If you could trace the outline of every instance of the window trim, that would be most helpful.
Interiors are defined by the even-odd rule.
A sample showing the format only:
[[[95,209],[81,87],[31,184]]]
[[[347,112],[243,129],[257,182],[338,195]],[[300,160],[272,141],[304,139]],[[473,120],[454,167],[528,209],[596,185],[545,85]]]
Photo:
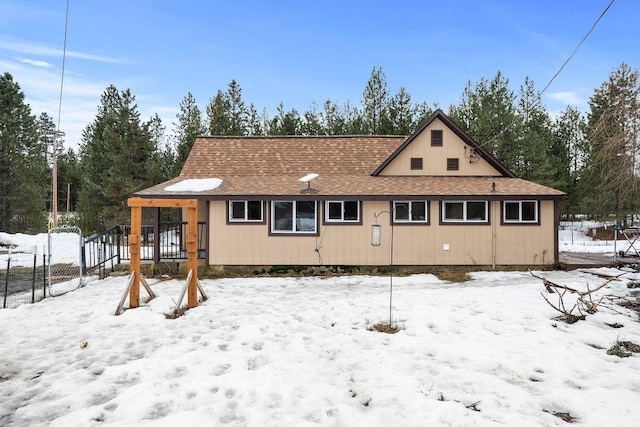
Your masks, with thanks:
[[[326,200],[323,204],[323,224],[328,225],[362,225],[362,213],[363,203],[362,201],[346,200]],[[358,220],[332,219],[329,218],[329,203],[341,203],[343,215],[342,216],[344,219],[344,202],[356,202],[358,211]]]
[[[269,206],[269,227],[268,235],[273,236],[318,236],[320,227],[319,228],[318,200],[271,200]],[[274,204],[279,202],[288,203],[292,203],[293,214],[295,215],[297,203],[300,202],[314,202],[314,214],[315,218],[314,225],[315,231],[297,231],[293,230],[289,231],[287,230],[274,230],[274,223],[275,219],[274,210]]]
[[[540,205],[541,205],[539,200],[525,199],[520,200],[503,200],[501,203],[501,225],[509,226],[512,225],[540,225],[540,215],[541,211]],[[505,218],[506,212],[506,203],[518,203],[519,207],[519,217],[522,218],[522,202],[531,202],[535,203],[535,212],[536,216],[535,220],[508,220]]]
[[[391,221],[392,225],[430,225],[430,204],[429,200],[414,199],[416,200],[395,200],[390,202]],[[412,204],[415,203],[425,203],[425,220],[413,220],[412,217],[412,211],[413,213]],[[396,209],[397,203],[409,203],[409,219],[405,220],[396,218]]]
[[[488,200],[442,200],[440,203],[440,225],[488,225],[491,223],[490,218],[490,204]],[[474,203],[481,202],[485,204],[485,220],[467,220],[467,203]],[[446,205],[452,203],[463,203],[463,219],[445,219],[445,209]]]
[[[261,210],[261,220],[248,220],[248,202],[252,201],[254,202],[257,200],[227,200],[226,207],[227,205],[227,224],[266,224],[265,209],[265,202],[259,199]],[[244,219],[232,219],[232,203],[244,202],[245,208],[245,215]]]

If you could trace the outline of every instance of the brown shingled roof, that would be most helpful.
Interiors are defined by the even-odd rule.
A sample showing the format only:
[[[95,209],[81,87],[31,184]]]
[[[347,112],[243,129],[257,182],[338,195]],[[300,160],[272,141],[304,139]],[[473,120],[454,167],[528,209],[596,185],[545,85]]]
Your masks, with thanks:
[[[467,197],[489,197],[493,198],[522,197],[553,198],[563,196],[562,192],[548,187],[518,178],[496,177],[425,176],[372,176],[364,174],[360,175],[321,175],[311,184],[318,192],[312,194],[301,192],[307,185],[298,180],[299,175],[265,176],[242,176],[226,177],[221,185],[214,190],[192,193],[163,191],[168,186],[185,178],[181,177],[136,193],[140,196],[191,197],[208,198],[212,199],[257,198],[285,196],[308,197],[315,199],[348,198],[352,197],[363,198],[372,197],[413,196],[425,198],[433,197],[437,198],[462,196]]]
[[[180,175],[185,178],[244,176],[252,175],[256,176],[305,175],[312,172],[323,174],[370,174],[401,145],[405,138],[401,136],[282,136],[276,137],[262,136],[260,137],[201,137],[197,138]]]
[[[179,177],[136,193],[140,197],[195,197],[203,199],[271,199],[279,197],[311,198],[321,200],[336,198],[345,199],[381,199],[403,197],[438,198],[504,198],[515,197],[558,198],[565,194],[560,191],[521,179],[510,177],[420,176],[371,176],[373,172],[401,146],[406,138],[395,136],[281,136],[277,137],[198,137]],[[224,181],[216,189],[200,192],[177,192],[164,190],[170,185],[184,180],[196,178],[220,178]],[[313,194],[300,192],[307,186],[298,179],[309,173],[319,173],[318,177],[312,181],[312,187],[319,191]]]

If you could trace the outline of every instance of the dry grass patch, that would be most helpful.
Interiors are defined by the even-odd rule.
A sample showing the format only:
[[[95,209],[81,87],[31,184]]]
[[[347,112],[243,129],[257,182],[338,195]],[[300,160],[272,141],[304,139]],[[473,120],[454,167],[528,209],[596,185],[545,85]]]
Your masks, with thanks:
[[[375,331],[390,334],[394,334],[405,328],[397,323],[379,322],[367,328],[370,331]]]
[[[465,282],[471,280],[470,276],[468,275],[468,271],[462,270],[444,270],[433,273],[437,278],[443,281],[454,282]]]

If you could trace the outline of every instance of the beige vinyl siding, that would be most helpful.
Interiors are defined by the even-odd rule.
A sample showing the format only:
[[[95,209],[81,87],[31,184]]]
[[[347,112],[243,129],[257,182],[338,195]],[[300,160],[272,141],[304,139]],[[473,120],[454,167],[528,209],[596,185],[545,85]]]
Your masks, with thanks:
[[[363,202],[362,225],[329,225],[320,223],[319,236],[268,236],[268,224],[226,224],[226,204],[222,201],[211,201],[210,206],[210,241],[209,264],[217,265],[388,265],[390,260],[390,214],[382,213],[377,220],[381,225],[381,246],[371,247],[371,224],[375,223],[374,212],[389,211],[389,201]],[[490,224],[474,225],[439,225],[440,202],[431,200],[430,205],[430,225],[394,225],[394,265],[531,265],[550,264],[554,263],[554,216],[553,201],[542,201],[540,208],[540,225],[517,225],[501,226],[500,221],[500,201],[490,201]],[[319,203],[318,215],[322,215],[323,203]],[[444,249],[445,244],[449,245],[449,250]]]
[[[477,156],[476,161],[472,161],[470,154],[470,147],[465,151],[466,144],[449,128],[437,118],[422,132],[384,169],[380,175],[394,176],[415,175],[423,175],[472,176],[501,176],[486,160]],[[438,129],[443,130],[443,147],[431,147],[431,129]],[[423,158],[423,170],[411,170],[411,158]],[[447,158],[459,158],[459,170],[447,170]]]

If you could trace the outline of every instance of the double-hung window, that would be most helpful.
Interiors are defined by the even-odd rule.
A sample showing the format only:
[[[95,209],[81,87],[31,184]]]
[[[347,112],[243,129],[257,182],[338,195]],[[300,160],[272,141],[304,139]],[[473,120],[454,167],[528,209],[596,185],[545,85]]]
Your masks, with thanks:
[[[263,222],[264,215],[263,214],[263,201],[234,200],[229,202],[229,213],[228,217],[230,222]]]
[[[503,223],[538,223],[538,201],[525,200],[521,201],[503,201]]]
[[[428,202],[423,200],[424,201],[394,201],[392,205],[393,219],[393,223],[428,223]]]
[[[488,223],[488,201],[442,201],[442,222],[445,223],[465,222],[482,223]]]
[[[360,214],[360,201],[327,201],[325,204],[325,222],[330,223],[361,223]]]
[[[289,233],[308,234],[315,234],[317,231],[317,201],[271,201],[271,232],[275,234],[285,234]]]

